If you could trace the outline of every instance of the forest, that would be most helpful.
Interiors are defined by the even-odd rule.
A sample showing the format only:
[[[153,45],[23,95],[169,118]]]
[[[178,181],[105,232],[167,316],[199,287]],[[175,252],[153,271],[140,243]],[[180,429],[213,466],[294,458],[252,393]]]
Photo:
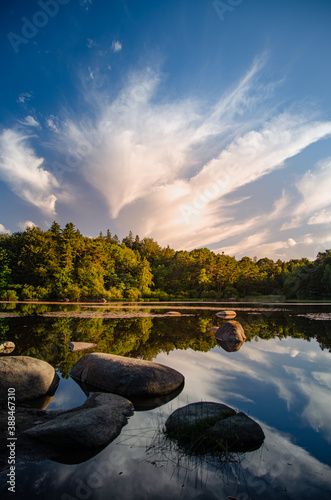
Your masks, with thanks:
[[[71,221],[63,229],[55,221],[46,232],[37,227],[27,227],[26,231],[0,235],[0,300],[68,300],[72,301],[99,300],[147,300],[196,299],[223,300],[265,296],[277,296],[294,300],[312,299],[316,300],[331,299],[331,250],[318,253],[314,262],[304,258],[284,262],[280,260],[274,261],[266,257],[258,260],[246,256],[238,260],[232,256],[217,254],[206,248],[200,248],[189,251],[177,251],[168,247],[162,247],[152,238],[141,238],[131,232],[120,241],[117,235],[112,236],[110,230],[94,238],[83,236]]]

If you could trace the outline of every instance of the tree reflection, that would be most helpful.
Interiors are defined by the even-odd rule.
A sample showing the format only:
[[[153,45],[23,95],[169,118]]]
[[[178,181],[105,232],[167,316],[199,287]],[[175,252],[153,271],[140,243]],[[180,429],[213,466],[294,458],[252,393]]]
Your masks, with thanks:
[[[213,331],[208,330],[215,325],[215,313],[210,311],[201,312],[190,316],[170,317],[107,318],[61,317],[47,317],[39,316],[30,306],[29,315],[0,318],[0,341],[8,340],[15,343],[15,355],[31,356],[46,361],[57,369],[66,379],[72,367],[87,351],[71,352],[68,345],[70,341],[94,343],[98,345],[90,352],[96,351],[149,360],[153,359],[162,352],[191,349],[197,351],[207,352],[217,345]],[[288,338],[317,339],[321,349],[328,349],[331,353],[331,324],[327,321],[311,321],[304,317],[279,311],[270,313],[250,314],[238,312],[238,317],[247,337],[247,343],[257,339]],[[234,347],[222,346],[226,351],[237,351],[241,344]],[[217,319],[220,325],[222,320]]]

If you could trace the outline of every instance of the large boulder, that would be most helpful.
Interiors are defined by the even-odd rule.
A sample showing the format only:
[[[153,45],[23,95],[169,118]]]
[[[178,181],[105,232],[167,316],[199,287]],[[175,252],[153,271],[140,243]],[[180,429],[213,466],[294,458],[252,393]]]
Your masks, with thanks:
[[[80,382],[84,382],[102,390],[121,395],[125,397],[147,397],[164,395],[176,390],[184,381],[184,376],[177,371],[173,369],[157,363],[143,360],[102,353],[92,353],[84,356],[75,364],[70,373],[71,377]]]
[[[222,324],[215,333],[215,338],[220,341],[225,342],[242,342],[246,340],[246,336],[243,328],[238,321],[233,320]]]
[[[167,436],[177,442],[184,451],[194,454],[204,454],[251,451],[259,448],[264,440],[264,434],[260,426],[253,420],[243,413],[238,413],[232,408],[226,405],[212,402],[201,402],[190,404],[173,412],[167,420],[165,426]]]
[[[101,448],[107,445],[119,435],[123,426],[127,424],[128,417],[133,414],[133,406],[131,402],[118,395],[102,393],[93,393],[87,399],[83,405],[64,412],[47,422],[36,425],[24,432],[25,435],[36,440],[59,447],[64,447],[70,450],[70,448],[89,449]]]
[[[15,389],[16,403],[32,401],[47,395],[54,393],[59,382],[59,377],[55,372],[54,368],[48,363],[38,359],[27,356],[9,356],[0,358],[0,403],[8,400],[8,389],[11,388]]]

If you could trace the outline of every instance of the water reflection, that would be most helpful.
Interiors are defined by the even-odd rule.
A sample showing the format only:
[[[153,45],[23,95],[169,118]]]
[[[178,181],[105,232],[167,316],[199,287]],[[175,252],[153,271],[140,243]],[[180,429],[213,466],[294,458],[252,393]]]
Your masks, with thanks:
[[[226,342],[216,339],[219,346],[223,349],[228,352],[235,352],[239,350],[244,343],[244,341],[238,342]]]
[[[68,345],[70,341],[95,342],[98,351],[150,359],[178,370],[185,376],[185,386],[180,394],[155,409],[136,411],[117,439],[103,450],[80,464],[66,465],[50,461],[17,465],[17,500],[25,499],[27,490],[31,497],[66,500],[84,498],[98,499],[114,498],[118,500],[141,499],[226,499],[230,496],[243,500],[254,499],[329,500],[331,491],[331,420],[331,378],[330,371],[331,321],[312,321],[296,314],[298,309],[287,307],[288,311],[259,311],[259,315],[237,310],[237,316],[247,335],[247,341],[235,352],[220,348],[209,328],[215,325],[215,312],[201,312],[193,317],[171,318],[132,318],[128,319],[19,317],[15,318],[0,318],[0,340],[12,340],[16,345],[15,353],[38,357],[57,367],[63,376],[55,397],[48,408],[62,409],[80,405],[87,397],[77,384],[67,377],[71,368],[84,352],[72,353]],[[236,458],[234,462],[220,466],[211,460],[194,462],[155,447],[155,437],[170,414],[177,408],[196,401],[222,402],[247,414],[260,424],[267,438],[259,450]],[[5,493],[6,479],[4,472],[1,476],[1,493]]]
[[[178,388],[170,393],[160,396],[150,397],[146,398],[140,397],[138,398],[130,397],[130,400],[134,406],[134,411],[145,411],[154,409],[160,407],[176,398],[182,391],[184,387],[185,383],[183,382]],[[86,396],[88,396],[94,392],[103,392],[102,389],[96,387],[92,385],[82,381],[74,379],[75,381],[83,391]]]

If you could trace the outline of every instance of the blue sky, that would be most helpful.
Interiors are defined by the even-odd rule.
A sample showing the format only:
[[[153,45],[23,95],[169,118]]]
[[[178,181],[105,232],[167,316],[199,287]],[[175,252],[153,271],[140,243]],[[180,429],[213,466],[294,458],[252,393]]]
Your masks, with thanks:
[[[161,245],[188,250],[202,246],[240,258],[244,255],[286,260],[302,257],[315,258],[318,252],[331,247],[331,74],[330,59],[331,37],[331,2],[327,0],[210,0],[46,0],[34,1],[2,0],[0,10],[0,59],[1,63],[0,112],[0,231],[13,233],[32,223],[46,230],[55,219],[62,227],[71,220],[84,235],[95,236],[108,229],[122,239],[130,230],[142,237],[154,237]]]

